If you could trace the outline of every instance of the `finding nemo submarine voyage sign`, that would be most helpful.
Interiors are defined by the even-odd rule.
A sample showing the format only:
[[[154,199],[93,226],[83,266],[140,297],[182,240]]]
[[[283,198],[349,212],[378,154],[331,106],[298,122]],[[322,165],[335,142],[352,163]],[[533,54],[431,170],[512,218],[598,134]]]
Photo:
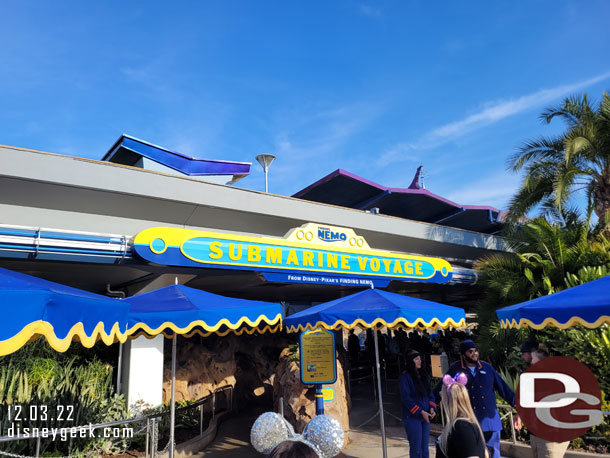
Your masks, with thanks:
[[[283,238],[257,237],[165,227],[157,227],[146,229],[135,236],[133,245],[136,253],[148,261],[163,265],[251,270],[263,272],[268,279],[274,281],[291,281],[290,277],[305,278],[304,282],[315,282],[306,280],[320,274],[329,278],[344,277],[358,279],[365,285],[381,279],[438,283],[448,282],[452,275],[451,265],[444,259],[417,256],[379,250],[372,250],[364,238],[359,236],[351,229],[308,223],[300,227],[290,230]]]

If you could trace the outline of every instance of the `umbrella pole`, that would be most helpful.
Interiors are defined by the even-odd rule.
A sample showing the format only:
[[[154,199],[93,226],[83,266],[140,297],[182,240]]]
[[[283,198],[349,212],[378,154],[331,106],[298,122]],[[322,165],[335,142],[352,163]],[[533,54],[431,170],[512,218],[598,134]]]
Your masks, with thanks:
[[[384,419],[384,415],[382,393],[382,388],[380,374],[380,367],[379,352],[377,331],[373,327],[373,332],[375,348],[376,369],[377,375],[377,382],[379,397],[379,408],[380,422],[382,437],[382,446],[383,458],[387,458],[387,448],[385,428]]]
[[[174,458],[175,434],[175,387],[176,365],[176,354],[177,336],[175,332],[172,341],[172,353],[171,376],[171,389],[170,412],[170,419],[169,458]]]

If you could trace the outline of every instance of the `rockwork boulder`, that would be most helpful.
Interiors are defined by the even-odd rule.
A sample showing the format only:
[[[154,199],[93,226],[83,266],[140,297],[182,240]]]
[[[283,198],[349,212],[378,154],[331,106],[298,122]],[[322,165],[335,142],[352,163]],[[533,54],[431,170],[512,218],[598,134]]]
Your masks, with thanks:
[[[283,398],[285,418],[294,426],[297,432],[301,432],[305,426],[315,415],[315,387],[311,385],[305,385],[301,383],[299,361],[291,357],[291,353],[287,347],[281,354],[273,386],[274,392],[275,411],[279,410],[280,398]],[[338,420],[342,427],[348,441],[349,421],[348,407],[349,395],[346,391],[345,381],[341,362],[337,360],[337,381],[332,385],[323,385],[334,389],[334,400],[324,402],[324,409],[326,414]]]

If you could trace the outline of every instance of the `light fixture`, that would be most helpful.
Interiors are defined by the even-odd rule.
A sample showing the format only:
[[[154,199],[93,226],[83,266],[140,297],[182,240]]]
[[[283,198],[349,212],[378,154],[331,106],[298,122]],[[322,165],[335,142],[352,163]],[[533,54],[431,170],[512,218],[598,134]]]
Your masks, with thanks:
[[[262,167],[264,171],[265,177],[265,192],[268,192],[268,170],[271,164],[275,159],[276,158],[274,155],[270,154],[261,154],[257,156],[256,155],[256,160],[259,162]]]

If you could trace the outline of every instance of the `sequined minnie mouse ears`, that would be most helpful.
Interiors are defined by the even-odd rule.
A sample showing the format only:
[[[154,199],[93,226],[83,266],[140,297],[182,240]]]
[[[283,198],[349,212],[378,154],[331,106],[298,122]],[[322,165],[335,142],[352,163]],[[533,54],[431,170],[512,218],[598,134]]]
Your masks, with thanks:
[[[442,380],[443,384],[446,388],[447,395],[449,395],[449,390],[452,385],[456,383],[466,386],[468,379],[465,373],[460,372],[453,377],[448,374],[444,375]]]
[[[268,455],[276,446],[285,441],[300,441],[311,447],[320,458],[332,458],[340,452],[344,444],[344,433],[338,421],[326,415],[315,416],[306,426],[302,435],[295,434],[292,426],[279,414],[272,412],[266,412],[257,418],[251,429],[251,443],[258,452]]]

